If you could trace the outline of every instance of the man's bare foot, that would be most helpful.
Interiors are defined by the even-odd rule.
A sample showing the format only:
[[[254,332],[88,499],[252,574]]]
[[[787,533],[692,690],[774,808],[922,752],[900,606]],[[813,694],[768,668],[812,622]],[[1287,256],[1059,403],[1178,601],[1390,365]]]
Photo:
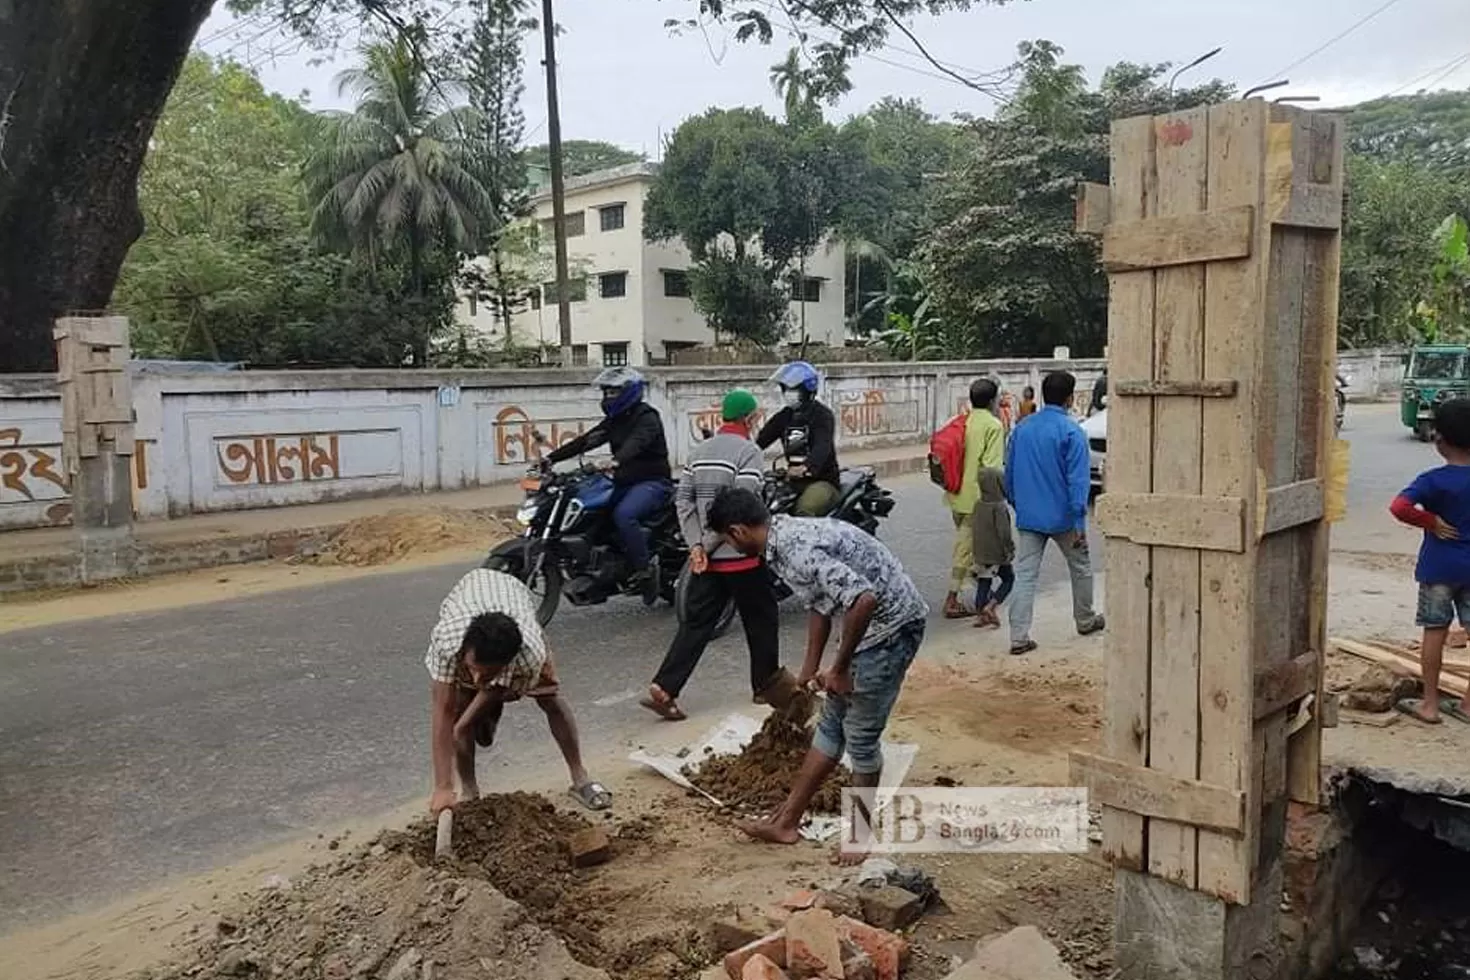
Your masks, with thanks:
[[[1396,710],[1425,724],[1438,725],[1442,723],[1438,702],[1433,699],[1404,698],[1398,701],[1395,705]]]
[[[739,830],[753,839],[765,842],[789,845],[795,844],[801,839],[797,829],[784,827],[768,819],[750,819],[738,821],[736,825]]]
[[[842,844],[838,844],[832,852],[831,863],[843,867],[852,867],[862,864],[869,856],[868,848],[853,848],[845,849]]]

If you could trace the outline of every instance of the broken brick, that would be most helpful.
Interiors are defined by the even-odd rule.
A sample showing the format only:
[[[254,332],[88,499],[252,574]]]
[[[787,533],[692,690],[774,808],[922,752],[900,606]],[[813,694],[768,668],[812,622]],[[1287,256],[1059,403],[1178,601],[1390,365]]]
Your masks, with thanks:
[[[823,909],[807,909],[793,914],[786,924],[786,966],[795,977],[843,978],[841,945],[835,917],[830,911]]]
[[[902,929],[916,921],[923,913],[923,902],[919,896],[902,888],[891,885],[883,885],[879,887],[863,889],[860,896],[863,920],[872,926],[892,932]]]
[[[787,973],[783,971],[781,967],[768,957],[761,954],[757,954],[746,962],[743,968],[741,980],[789,980]]]
[[[724,967],[729,980],[743,980],[743,966],[756,955],[763,955],[779,966],[786,966],[786,938],[784,929],[774,932],[755,941],[730,952],[724,958]]]
[[[847,916],[857,919],[862,917],[862,908],[858,889],[853,886],[842,886],[832,889],[823,889],[817,893],[813,907],[829,909],[835,916]]]
[[[855,948],[851,953],[844,950],[843,973],[845,980],[877,980],[876,969],[872,960],[866,953]]]
[[[789,896],[780,903],[781,907],[793,911],[805,910],[813,907],[819,894],[812,890],[802,889]]]
[[[854,918],[843,916],[836,919],[836,927],[841,938],[846,939],[863,951],[871,959],[875,974],[875,980],[897,980],[901,969],[908,956],[908,944],[900,935],[874,927]]]
[[[574,834],[568,841],[574,867],[585,868],[606,862],[611,857],[610,842],[605,832],[599,827],[589,827]]]
[[[742,914],[723,918],[710,924],[708,932],[709,944],[714,953],[721,955],[758,941],[773,931],[773,924],[765,917],[753,917]]]

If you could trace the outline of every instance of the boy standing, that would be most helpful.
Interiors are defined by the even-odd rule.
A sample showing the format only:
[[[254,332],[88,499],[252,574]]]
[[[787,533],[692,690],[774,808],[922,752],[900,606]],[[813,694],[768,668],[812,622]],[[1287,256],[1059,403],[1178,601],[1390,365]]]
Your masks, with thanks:
[[[1440,701],[1439,684],[1443,653],[1450,625],[1457,617],[1462,627],[1470,623],[1470,533],[1470,399],[1453,399],[1440,404],[1434,411],[1436,449],[1448,464],[1422,473],[1392,501],[1390,511],[1397,520],[1425,530],[1415,573],[1419,584],[1416,622],[1423,630],[1421,657],[1424,699],[1403,699],[1397,709],[1427,724],[1441,723],[1441,711],[1470,724],[1470,695],[1458,702],[1448,699]]]
[[[717,496],[708,513],[708,526],[742,554],[763,556],[810,609],[807,652],[797,683],[814,685],[828,693],[811,746],[786,800],[769,818],[741,823],[742,832],[760,841],[795,844],[804,813],[823,782],[834,772],[845,751],[850,758],[854,788],[879,786],[882,768],[881,737],[907,672],[923,639],[928,606],[893,554],[883,544],[845,521],[771,516],[760,498],[746,489],[728,489]],[[821,669],[834,618],[842,618],[841,636],[832,663]],[[850,864],[856,857],[843,850],[842,859]]]
[[[969,394],[971,408],[966,420],[963,469],[960,490],[945,494],[945,501],[951,513],[957,531],[953,549],[950,588],[944,602],[943,615],[948,619],[964,618],[972,614],[961,597],[969,580],[974,577],[972,547],[972,518],[979,495],[979,474],[982,469],[1002,467],[1004,461],[1005,433],[1003,424],[994,411],[999,389],[994,381],[982,377],[971,384]],[[977,596],[975,605],[977,611],[983,603]]]

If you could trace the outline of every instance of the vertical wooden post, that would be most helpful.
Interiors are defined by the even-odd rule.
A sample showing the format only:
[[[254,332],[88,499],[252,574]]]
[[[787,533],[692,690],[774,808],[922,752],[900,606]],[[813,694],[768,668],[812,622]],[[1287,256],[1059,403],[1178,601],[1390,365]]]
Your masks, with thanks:
[[[1110,187],[1085,187],[1078,208],[1079,228],[1103,233],[1103,261],[1110,274],[1109,337],[1111,387],[1107,488],[1097,514],[1108,543],[1107,759],[1075,753],[1074,774],[1104,806],[1104,850],[1117,866],[1118,965],[1124,975],[1176,980],[1254,977],[1275,955],[1286,800],[1319,801],[1321,683],[1328,558],[1324,495],[1330,460],[1343,173],[1341,119],[1253,100],[1114,124]],[[1288,723],[1304,705],[1313,711],[1310,722],[1292,734]]]
[[[131,457],[135,446],[133,410],[128,365],[130,355],[127,319],[120,317],[69,317],[58,320],[53,332],[58,351],[58,376],[63,408],[63,459],[73,501],[73,522],[79,533],[82,582],[91,583],[132,575],[136,566],[133,530]]]

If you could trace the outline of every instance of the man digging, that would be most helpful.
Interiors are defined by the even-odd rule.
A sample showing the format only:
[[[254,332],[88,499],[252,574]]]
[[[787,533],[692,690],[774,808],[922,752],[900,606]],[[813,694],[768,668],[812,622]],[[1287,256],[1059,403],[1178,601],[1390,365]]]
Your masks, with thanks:
[[[741,822],[740,830],[759,841],[796,844],[805,812],[824,781],[836,770],[845,750],[850,758],[854,788],[878,787],[882,770],[881,738],[906,674],[923,639],[928,607],[892,552],[874,538],[844,521],[771,516],[760,498],[749,490],[733,488],[722,491],[709,507],[706,525],[742,554],[763,557],[810,609],[806,658],[796,681],[804,687],[812,684],[828,694],[811,746],[785,802],[768,818]],[[834,618],[842,616],[841,636],[832,663],[821,669]],[[858,863],[863,855],[839,848],[835,859],[844,864]]]
[[[435,814],[456,804],[455,776],[459,784],[459,801],[478,797],[475,769],[476,745],[490,747],[505,704],[530,696],[545,714],[553,736],[567,764],[572,782],[571,795],[591,811],[610,808],[612,794],[589,776],[582,763],[577,728],[570,706],[561,696],[554,666],[535,613],[537,600],[520,581],[504,573],[479,568],[465,575],[443,601],[424,662],[432,678],[431,747],[434,783],[429,809]]]

